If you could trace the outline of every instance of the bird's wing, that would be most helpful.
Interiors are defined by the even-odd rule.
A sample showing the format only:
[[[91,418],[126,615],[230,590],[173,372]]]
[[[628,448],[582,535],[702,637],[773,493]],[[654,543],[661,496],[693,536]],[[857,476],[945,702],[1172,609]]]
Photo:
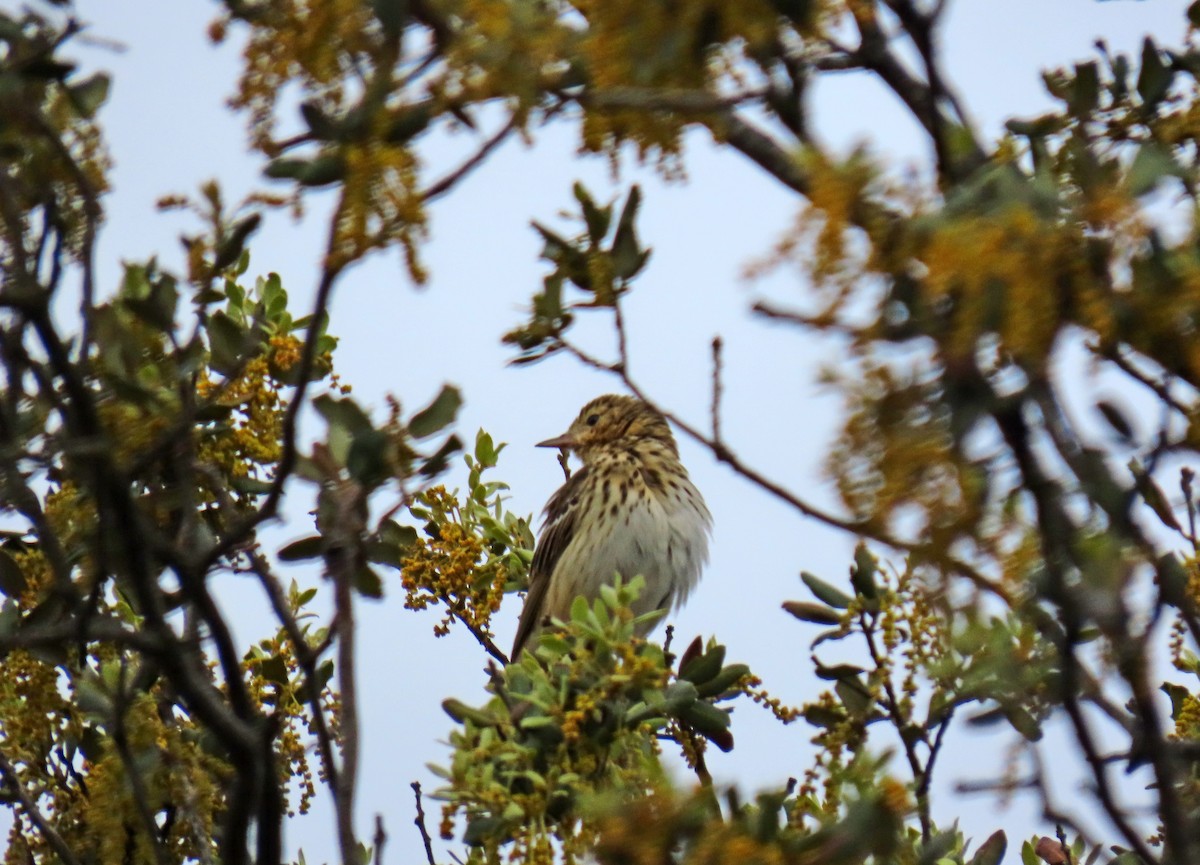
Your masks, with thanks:
[[[546,596],[553,572],[564,551],[574,537],[580,509],[575,504],[588,469],[585,467],[576,473],[553,494],[545,508],[545,519],[531,564],[529,586],[525,603],[519,622],[510,659],[515,662],[519,658],[526,641],[542,623]]]

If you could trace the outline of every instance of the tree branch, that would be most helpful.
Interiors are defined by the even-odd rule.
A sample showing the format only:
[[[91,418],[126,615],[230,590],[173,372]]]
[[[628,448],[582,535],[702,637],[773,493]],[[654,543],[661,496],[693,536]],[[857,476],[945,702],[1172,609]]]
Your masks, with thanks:
[[[5,755],[0,752],[0,773],[7,787],[17,798],[27,816],[65,865],[82,865],[81,861],[75,856],[74,852],[62,836],[58,833],[41,812],[21,782],[15,768]]]

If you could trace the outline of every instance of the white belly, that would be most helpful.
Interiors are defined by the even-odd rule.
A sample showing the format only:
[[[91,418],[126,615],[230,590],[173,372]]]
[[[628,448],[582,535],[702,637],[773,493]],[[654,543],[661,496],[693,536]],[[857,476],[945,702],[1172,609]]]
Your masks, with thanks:
[[[633,609],[638,614],[681,604],[698,581],[708,550],[707,536],[711,520],[698,493],[691,488],[693,495],[669,499],[648,495],[634,497],[627,507],[587,515],[581,522],[590,525],[591,530],[577,533],[565,549],[556,569],[556,579],[548,589],[547,613],[566,620],[575,595],[597,598],[601,585],[612,584],[618,573],[625,582],[640,574],[645,580],[645,586]],[[573,579],[561,578],[571,574]]]

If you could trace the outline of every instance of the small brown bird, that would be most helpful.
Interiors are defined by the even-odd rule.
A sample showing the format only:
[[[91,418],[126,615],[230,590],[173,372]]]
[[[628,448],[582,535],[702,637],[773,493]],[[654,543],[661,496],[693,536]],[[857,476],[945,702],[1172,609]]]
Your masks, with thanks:
[[[645,402],[628,396],[605,395],[588,402],[564,435],[541,442],[537,446],[570,449],[584,465],[553,494],[545,508],[543,528],[533,556],[528,594],[519,623],[511,657],[515,661],[534,634],[552,618],[567,619],[574,599],[581,595],[591,599],[619,573],[625,581],[641,574],[646,585],[634,608],[635,615],[681,603],[694,586],[707,559],[711,517],[703,499],[680,462],[676,443],[664,416]]]

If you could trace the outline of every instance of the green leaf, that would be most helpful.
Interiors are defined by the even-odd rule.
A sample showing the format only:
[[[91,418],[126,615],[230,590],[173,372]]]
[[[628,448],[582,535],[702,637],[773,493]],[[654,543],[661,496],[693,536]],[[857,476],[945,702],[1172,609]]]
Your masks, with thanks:
[[[715,733],[728,729],[730,722],[730,716],[727,712],[717,708],[708,702],[698,700],[682,708],[679,714],[680,719],[697,731],[703,734]]]
[[[837,588],[808,572],[801,572],[801,579],[817,599],[831,607],[841,610],[847,609],[850,605],[852,598]]]
[[[1165,97],[1173,77],[1173,70],[1164,64],[1159,51],[1153,40],[1148,36],[1143,40],[1141,66],[1136,87],[1146,107],[1152,109]]]
[[[274,655],[264,660],[258,665],[258,669],[261,676],[268,681],[281,685],[286,685],[289,680],[287,664],[283,657],[279,655]]]
[[[442,701],[442,708],[456,723],[465,723],[469,721],[480,727],[489,726],[494,726],[498,723],[498,719],[490,713],[473,707],[457,699],[450,698]]]
[[[463,843],[472,847],[480,847],[485,845],[489,840],[498,835],[502,836],[507,834],[507,822],[501,817],[485,816],[470,817],[463,836]]]
[[[698,696],[702,698],[709,698],[718,696],[725,693],[737,682],[751,672],[747,664],[737,663],[725,667],[716,675],[707,681],[697,685]]]
[[[351,398],[337,398],[323,394],[313,399],[313,406],[332,428],[339,427],[356,437],[375,430],[370,418],[362,408]]]
[[[77,112],[85,119],[90,119],[107,99],[110,91],[111,79],[106,73],[97,73],[80,82],[72,85],[67,89],[69,97]]]
[[[1030,120],[1010,119],[1005,124],[1009,132],[1032,139],[1042,138],[1058,131],[1063,127],[1064,122],[1062,117],[1058,114],[1046,114]]]
[[[703,684],[711,679],[721,671],[726,653],[726,648],[721,645],[717,645],[702,654],[692,659],[680,669],[679,678],[689,681],[697,685]]]
[[[1169,148],[1153,140],[1148,140],[1140,146],[1126,177],[1126,183],[1132,196],[1139,197],[1153,191],[1164,178],[1172,176],[1180,177],[1184,174]]]
[[[267,177],[274,179],[293,179],[308,165],[307,161],[293,158],[278,158],[269,162],[264,171]]]
[[[958,845],[958,833],[954,831],[938,832],[922,847],[918,865],[934,865],[943,861],[946,856]]]
[[[381,539],[403,550],[407,549],[417,542],[417,531],[413,526],[401,525],[394,520],[388,519],[383,521],[379,527],[379,535]]]
[[[835,610],[826,606],[809,602],[793,601],[787,601],[782,604],[782,608],[800,620],[818,624],[831,625],[839,624],[842,616]]]
[[[327,154],[318,157],[302,166],[295,174],[295,179],[301,186],[316,187],[332,184],[342,180],[345,173],[345,165],[340,155],[332,154]]]
[[[1040,725],[1030,713],[1022,707],[1016,706],[1005,707],[1004,714],[1014,729],[1030,742],[1038,742],[1042,736]]]
[[[74,683],[75,701],[80,709],[102,723],[108,723],[111,719],[114,706],[113,699],[103,685],[99,677],[93,674],[78,677]]]
[[[874,575],[877,568],[877,560],[863,543],[858,543],[855,552],[855,564],[851,569],[851,582],[856,592],[867,600],[876,600],[878,596],[878,589],[874,579]]]
[[[383,581],[377,572],[364,562],[356,570],[354,576],[354,588],[362,595],[369,598],[378,599],[383,597]]]
[[[273,487],[273,483],[248,476],[235,476],[230,481],[231,487],[236,491],[247,494],[256,495],[263,495],[269,492]]]
[[[641,198],[640,187],[632,186],[619,219],[611,250],[615,276],[623,280],[629,280],[642,269],[649,255],[649,250],[641,250],[636,234],[636,220]]]
[[[379,539],[366,541],[365,552],[368,559],[371,563],[386,565],[400,569],[404,558],[404,550],[396,545]]]
[[[1189,6],[1187,10],[1187,16],[1190,23],[1193,28],[1200,28],[1200,0],[1194,0]]]
[[[967,717],[966,721],[968,725],[981,727],[994,725],[1003,721],[1006,716],[1002,707],[993,707]]]
[[[1084,116],[1090,114],[1098,106],[1099,88],[1099,80],[1097,64],[1093,61],[1076,65],[1074,81],[1072,87],[1070,106],[1071,113],[1077,116]]]
[[[224,311],[219,310],[210,317],[207,331],[209,339],[210,353],[210,363],[213,369],[226,376],[233,376],[237,371],[247,347],[247,333]]]
[[[1171,702],[1171,716],[1173,721],[1178,721],[1179,716],[1183,709],[1190,694],[1189,690],[1183,686],[1169,682],[1164,682],[1159,689],[1167,694]]]
[[[387,452],[390,440],[387,434],[379,430],[371,429],[354,434],[346,460],[347,470],[351,476],[367,487],[373,488],[386,479],[390,473]]]
[[[255,212],[245,217],[237,222],[218,248],[214,260],[213,266],[215,270],[220,271],[238,262],[242,256],[247,238],[259,227],[262,218],[260,213]]]
[[[827,681],[837,681],[850,679],[855,680],[865,671],[857,665],[844,663],[827,666],[818,662],[815,671],[818,677]]]
[[[1045,865],[1037,855],[1033,846],[1028,840],[1022,843],[1021,854],[1022,865]]]
[[[477,434],[474,456],[479,465],[486,468],[494,467],[497,461],[498,451],[493,442],[492,436],[480,428]]]
[[[416,438],[425,438],[443,429],[454,421],[462,404],[461,394],[455,386],[444,385],[435,399],[426,407],[414,415],[409,424],[410,434]]]
[[[300,105],[300,112],[312,135],[316,140],[327,141],[336,139],[340,130],[338,124],[324,112],[315,100],[307,100]]]
[[[409,17],[408,10],[409,5],[408,0],[371,0],[370,5],[373,12],[386,33],[393,39],[401,33]]]
[[[386,139],[389,143],[398,144],[406,142],[425,130],[429,126],[433,116],[432,104],[435,101],[431,99],[424,102],[405,106],[393,114],[386,132]]]
[[[582,183],[576,182],[573,186],[573,193],[580,204],[589,235],[593,243],[599,244],[607,233],[611,221],[612,211],[611,205],[604,208],[598,207]]]
[[[26,577],[17,562],[8,552],[0,550],[0,592],[11,598],[19,597],[25,591],[27,584]]]
[[[1141,856],[1131,851],[1124,851],[1119,853],[1116,857],[1110,860],[1106,865],[1142,865],[1144,861]]]
[[[991,835],[979,848],[967,865],[1000,865],[1006,851],[1007,843],[1005,832],[1000,829]]]
[[[279,550],[277,554],[278,558],[283,561],[298,561],[316,558],[321,556],[323,552],[323,538],[317,534],[291,542]]]
[[[273,321],[277,319],[286,311],[287,301],[287,291],[283,288],[280,276],[273,272],[268,274],[266,278],[259,281],[258,292],[261,303],[266,312],[268,319]]]
[[[431,477],[443,471],[448,464],[449,457],[462,449],[462,444],[456,435],[451,435],[434,454],[427,458],[419,468],[418,473],[425,477]]]
[[[842,679],[837,681],[834,687],[835,692],[850,715],[860,717],[865,716],[875,703],[867,689],[856,679]]]
[[[802,715],[809,724],[816,727],[826,728],[842,723],[846,718],[845,712],[839,709],[832,708],[817,704],[810,704],[803,707]]]

